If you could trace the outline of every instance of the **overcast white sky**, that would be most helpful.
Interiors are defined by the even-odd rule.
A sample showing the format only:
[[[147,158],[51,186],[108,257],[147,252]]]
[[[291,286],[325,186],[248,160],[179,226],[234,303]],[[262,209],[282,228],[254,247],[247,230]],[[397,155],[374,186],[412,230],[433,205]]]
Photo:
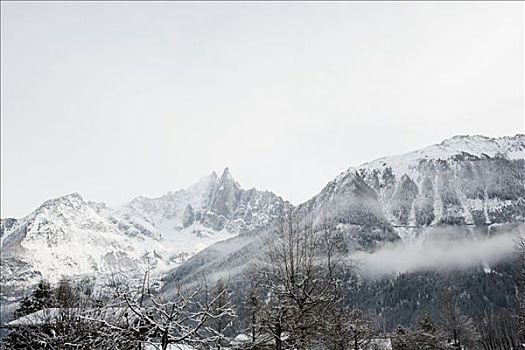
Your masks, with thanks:
[[[235,178],[245,187],[269,189],[297,204],[317,193],[329,180],[348,167],[386,155],[393,155],[426,146],[457,134],[512,135],[524,132],[524,6],[523,2],[407,3],[300,3],[232,3],[49,2],[1,2],[1,156],[1,217],[26,215],[46,199],[77,191],[86,198],[116,206],[139,195],[155,196],[190,185],[205,174],[229,166]]]

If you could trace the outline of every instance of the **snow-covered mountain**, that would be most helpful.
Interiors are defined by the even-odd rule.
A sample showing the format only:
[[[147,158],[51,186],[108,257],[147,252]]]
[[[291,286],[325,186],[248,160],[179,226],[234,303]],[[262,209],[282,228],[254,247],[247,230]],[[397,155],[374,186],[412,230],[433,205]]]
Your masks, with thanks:
[[[357,173],[377,194],[387,220],[393,224],[400,236],[410,238],[421,231],[421,227],[445,224],[487,225],[525,219],[525,135],[517,135],[513,137],[491,138],[480,136],[457,136],[426,148],[403,155],[379,159],[343,173],[334,181],[338,182]]]
[[[157,198],[138,197],[120,207],[111,207],[84,199],[77,193],[47,201],[26,217],[0,220],[1,271],[0,282],[2,286],[0,314],[28,287],[42,278],[55,281],[63,276],[84,275],[106,276],[122,272],[126,277],[144,271],[149,265],[164,273],[163,286],[165,291],[175,290],[175,286],[181,283],[191,284],[197,275],[206,275],[209,281],[221,277],[242,286],[242,274],[263,248],[262,238],[272,233],[274,220],[292,209],[296,220],[313,220],[338,232],[337,237],[344,240],[343,253],[352,254],[355,250],[368,253],[407,241],[424,242],[429,235],[440,235],[448,231],[458,236],[469,235],[476,238],[523,230],[525,222],[525,134],[511,137],[491,138],[480,136],[457,136],[426,148],[398,156],[386,157],[348,169],[327,184],[317,195],[296,207],[271,192],[242,189],[226,168],[220,177],[212,173],[187,189],[169,193]],[[371,300],[375,292],[372,288],[370,294],[363,293],[363,300]],[[391,310],[395,314],[399,305],[394,305]],[[482,273],[491,267],[483,265]],[[458,239],[454,243],[469,241]]]
[[[341,230],[349,232],[361,242],[395,240],[397,236],[407,239],[414,238],[427,231],[427,227],[444,224],[481,226],[496,223],[504,223],[525,218],[525,134],[495,139],[481,136],[457,136],[426,148],[398,156],[386,157],[348,169],[326,185],[320,193],[298,207],[298,211],[322,221],[328,219],[338,223]]]
[[[72,194],[47,201],[26,217],[19,219],[2,219],[1,225],[2,276],[1,280],[3,287],[32,283],[42,278],[54,281],[64,276],[125,271],[140,271],[147,263],[162,270],[177,264],[211,244],[266,225],[292,206],[287,202],[269,191],[245,190],[234,180],[227,167],[219,178],[215,171],[187,189],[169,193],[157,198],[138,197],[120,207],[110,208],[103,204],[85,200],[78,194]]]
[[[351,249],[372,250],[387,242],[407,240],[444,231],[433,228],[452,226],[455,232],[469,234],[494,234],[504,231],[501,226],[525,222],[525,134],[511,137],[491,138],[480,136],[457,136],[426,148],[398,156],[386,157],[346,170],[325,186],[320,193],[294,209],[296,216],[299,220],[306,218],[331,224],[342,234]],[[252,237],[240,236],[211,246],[187,261],[170,274],[180,280],[192,273],[206,272],[210,275],[224,273],[224,270],[240,271],[260,248],[260,243]]]
[[[237,267],[245,263],[243,259],[258,249],[248,232],[266,232],[273,220],[292,208],[291,204],[271,192],[242,189],[226,168],[220,177],[212,173],[187,189],[169,193],[157,198],[139,197],[124,205],[114,208],[85,200],[77,193],[47,201],[27,217],[1,220],[2,282],[3,286],[34,282],[42,277],[53,280],[62,276],[100,272],[139,270],[147,263],[155,265],[163,271],[184,262],[179,270],[189,272],[198,265],[208,271]],[[431,227],[445,225],[476,227],[487,232],[498,224],[523,222],[525,217],[525,134],[511,137],[491,138],[480,136],[458,136],[420,150],[397,156],[382,158],[345,171],[330,182],[315,197],[293,209],[299,216],[332,223],[343,235],[352,249],[373,249],[384,242],[411,239],[431,232]],[[186,259],[203,250],[193,258]]]

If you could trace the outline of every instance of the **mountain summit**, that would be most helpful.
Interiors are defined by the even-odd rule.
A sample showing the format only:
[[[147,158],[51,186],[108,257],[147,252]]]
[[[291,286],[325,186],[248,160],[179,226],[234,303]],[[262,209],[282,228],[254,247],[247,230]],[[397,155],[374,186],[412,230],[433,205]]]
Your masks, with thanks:
[[[150,253],[149,263],[163,269],[178,263],[193,254],[215,242],[232,237],[240,233],[263,227],[290,208],[289,203],[271,192],[242,189],[226,167],[220,178],[213,172],[188,188],[154,198],[138,197],[120,207],[110,208],[103,204],[87,201],[75,193],[47,201],[25,218],[1,220],[2,284],[32,283],[41,278],[56,280],[62,276],[120,271],[135,271],[145,264],[145,254]]]

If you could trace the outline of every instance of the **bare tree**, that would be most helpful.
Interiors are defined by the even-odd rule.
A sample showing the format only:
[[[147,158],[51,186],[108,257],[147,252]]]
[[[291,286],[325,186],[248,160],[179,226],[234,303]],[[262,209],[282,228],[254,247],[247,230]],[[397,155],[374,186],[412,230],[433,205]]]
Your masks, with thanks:
[[[479,343],[479,335],[473,320],[469,317],[463,314],[457,305],[457,303],[453,301],[447,301],[442,305],[441,315],[443,322],[444,330],[449,338],[450,337],[452,346],[461,349],[465,346],[470,349],[476,348]]]
[[[443,350],[447,348],[446,341],[442,333],[436,327],[428,314],[424,314],[412,328],[407,330],[399,329],[396,335],[397,341],[396,349],[417,350]]]
[[[491,313],[485,316],[481,323],[480,329],[481,339],[481,343],[484,350],[509,350],[518,349],[520,341],[516,334],[517,330],[516,323],[512,316],[512,310],[502,310],[497,312]]]
[[[175,295],[168,297],[161,295],[154,295],[148,292],[148,288],[141,288],[136,294],[128,292],[121,294],[126,306],[130,313],[132,322],[130,323],[135,339],[144,342],[151,342],[160,343],[162,350],[166,350],[169,344],[186,344],[191,343],[214,344],[224,336],[210,325],[211,321],[217,323],[220,319],[236,317],[229,303],[219,304],[223,299],[227,290],[223,289],[211,298],[208,298],[207,285],[185,294],[179,286]],[[198,295],[204,289],[204,298]]]
[[[140,349],[147,343],[158,345],[164,350],[171,344],[219,344],[235,315],[228,299],[227,292],[222,282],[218,283],[213,293],[208,293],[207,284],[193,291],[183,292],[180,287],[172,297],[153,293],[150,287],[151,280],[148,268],[139,287],[120,286],[110,298],[96,299],[89,288],[79,288],[68,280],[62,280],[55,289],[41,287],[35,295],[44,300],[52,300],[47,304],[31,303],[47,307],[35,315],[31,314],[11,325],[11,330],[7,339],[9,347],[15,349],[120,349],[125,350]],[[38,310],[28,309],[19,315],[23,316]],[[82,290],[88,290],[87,294],[83,294]]]
[[[357,350],[365,348],[368,346],[376,333],[374,324],[370,318],[366,316],[363,312],[357,309],[346,310],[342,308],[336,308],[329,319],[329,323],[326,328],[326,337],[325,344],[330,346],[335,350],[341,350],[352,349]]]
[[[347,327],[351,338],[351,345],[354,350],[358,350],[364,348],[369,344],[375,333],[373,324],[371,319],[370,319],[359,310],[358,309],[354,309],[349,312],[348,319]]]
[[[265,295],[261,320],[264,329],[273,336],[276,349],[280,350],[285,342],[298,348],[308,348],[314,339],[318,338],[326,322],[327,317],[340,299],[342,283],[339,279],[339,270],[342,266],[342,261],[336,257],[336,249],[326,226],[319,225],[315,228],[310,220],[297,222],[291,212],[279,221],[276,231],[265,242],[265,249],[261,258],[254,266],[257,282]]]
[[[248,284],[245,290],[243,287],[238,289],[246,292],[241,297],[237,306],[239,311],[239,322],[237,325],[236,332],[240,337],[242,345],[238,344],[237,346],[246,349],[256,349],[262,342],[263,334],[261,324],[261,299],[260,290],[255,282],[252,278],[254,273],[248,268],[243,275]],[[244,337],[245,334],[247,338]]]
[[[247,303],[247,307],[249,315],[249,323],[250,321],[249,330],[251,346],[254,348],[258,345],[261,337],[261,329],[260,324],[261,308],[260,301],[258,297],[257,288],[252,286],[249,293],[248,298],[245,302]]]
[[[225,313],[220,317],[212,319],[208,328],[212,336],[216,338],[215,342],[217,350],[220,350],[226,337],[225,336],[226,331],[232,326],[233,318],[233,313]],[[222,311],[232,307],[229,297],[227,288],[221,278],[216,283],[214,291],[211,294],[211,298],[215,300],[211,307],[211,311],[215,314],[221,314]],[[210,300],[208,295],[206,295],[207,300]]]

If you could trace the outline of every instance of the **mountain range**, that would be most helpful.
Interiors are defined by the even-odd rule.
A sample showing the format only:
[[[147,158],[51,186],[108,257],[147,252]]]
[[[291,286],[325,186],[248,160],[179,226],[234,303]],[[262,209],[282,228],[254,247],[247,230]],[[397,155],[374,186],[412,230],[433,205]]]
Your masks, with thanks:
[[[492,138],[481,136],[457,136],[426,148],[398,156],[386,157],[348,169],[327,184],[317,195],[293,209],[298,219],[307,218],[316,222],[329,222],[344,238],[350,253],[357,250],[372,251],[392,242],[407,242],[444,233],[443,228],[452,228],[456,236],[479,235],[483,237],[518,229],[525,221],[525,134],[512,137]],[[167,275],[166,281],[191,281],[194,276],[205,274],[209,276],[233,278],[248,267],[255,253],[261,250],[261,234],[255,235],[248,232],[225,241],[216,243],[187,260]]]
[[[19,219],[8,218],[1,221],[2,285],[6,287],[32,284],[43,278],[55,282],[60,278],[78,275],[136,271],[146,268],[146,264],[158,269],[163,270],[176,265],[189,256],[218,241],[229,238],[242,232],[264,227],[291,207],[290,203],[270,192],[253,189],[245,190],[234,180],[227,167],[219,178],[215,171],[187,189],[171,192],[157,198],[138,197],[119,207],[111,208],[102,203],[91,202],[76,193],[47,201],[27,216]]]
[[[4,291],[32,285],[42,278],[55,281],[64,276],[103,274],[143,270],[147,265],[166,273],[166,287],[174,280],[190,279],[190,275],[200,272],[211,274],[234,274],[243,270],[260,246],[259,236],[268,230],[276,219],[291,211],[301,217],[330,222],[345,238],[347,245],[353,250],[372,251],[388,242],[409,241],[436,232],[432,228],[447,226],[476,229],[484,234],[495,234],[503,226],[525,222],[525,134],[511,137],[457,136],[419,150],[402,155],[382,158],[348,169],[331,181],[316,195],[304,203],[294,206],[274,193],[252,189],[244,190],[226,168],[220,177],[214,172],[187,189],[171,192],[157,198],[138,197],[123,205],[112,208],[102,203],[92,202],[75,193],[47,201],[28,215],[20,219],[6,218],[1,220],[1,281]]]

